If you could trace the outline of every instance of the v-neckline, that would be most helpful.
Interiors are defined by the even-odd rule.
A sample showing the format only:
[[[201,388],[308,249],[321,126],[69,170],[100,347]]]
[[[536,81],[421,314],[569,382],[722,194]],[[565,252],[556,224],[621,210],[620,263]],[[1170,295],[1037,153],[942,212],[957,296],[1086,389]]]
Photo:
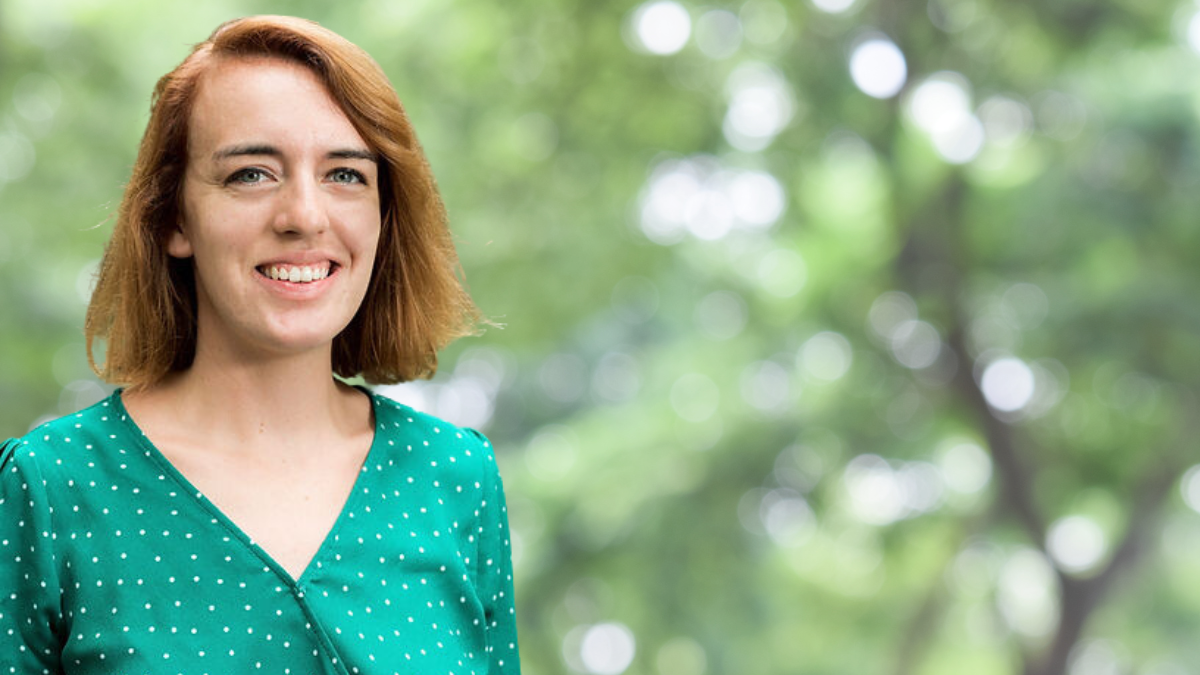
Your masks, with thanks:
[[[362,490],[362,482],[369,466],[378,452],[382,436],[379,405],[375,394],[362,387],[356,387],[368,397],[371,408],[373,432],[372,442],[356,474],[355,478],[334,522],[298,577],[295,577],[264,548],[259,544],[215,503],[211,500],[167,458],[147,436],[123,404],[122,396],[123,388],[119,388],[111,395],[113,406],[120,417],[121,422],[127,425],[147,456],[157,463],[163,471],[182,487],[196,504],[207,512],[253,554],[262,559],[268,567],[292,587],[302,588],[320,567],[320,561],[326,559],[338,538],[344,522],[349,519],[353,504]]]

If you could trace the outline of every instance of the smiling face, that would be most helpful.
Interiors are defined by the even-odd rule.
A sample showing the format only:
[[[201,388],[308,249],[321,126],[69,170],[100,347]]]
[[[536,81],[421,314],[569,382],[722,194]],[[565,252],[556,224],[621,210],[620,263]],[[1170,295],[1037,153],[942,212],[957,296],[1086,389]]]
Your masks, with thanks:
[[[168,240],[168,253],[179,258],[193,258],[197,296],[197,356],[210,349],[250,357],[329,350],[333,339],[354,317],[369,285],[381,227],[378,170],[374,155],[315,75],[303,66],[275,58],[224,58],[202,77],[190,117],[188,157],[183,186],[182,222]]]

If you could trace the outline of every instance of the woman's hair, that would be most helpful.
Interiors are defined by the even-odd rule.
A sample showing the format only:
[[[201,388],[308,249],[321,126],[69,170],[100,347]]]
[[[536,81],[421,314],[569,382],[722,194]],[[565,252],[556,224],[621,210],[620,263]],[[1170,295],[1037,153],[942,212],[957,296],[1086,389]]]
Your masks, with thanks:
[[[363,376],[370,383],[392,383],[430,376],[437,370],[437,351],[454,339],[472,332],[480,316],[459,279],[460,268],[432,172],[399,100],[382,70],[364,51],[342,37],[308,20],[262,15],[223,23],[176,68],[159,80],[152,99],[151,114],[119,211],[113,235],[104,252],[85,323],[88,358],[95,372],[107,381],[138,387],[154,384],[170,373],[190,368],[196,350],[196,292],[191,259],[171,258],[165,244],[180,223],[190,115],[201,77],[222,58],[271,57],[298,63],[315,73],[369,148],[379,156],[379,184],[382,226],[372,277],[363,302],[349,325],[333,340],[333,371],[343,377]],[[96,337],[105,341],[105,361],[98,365],[93,351]]]

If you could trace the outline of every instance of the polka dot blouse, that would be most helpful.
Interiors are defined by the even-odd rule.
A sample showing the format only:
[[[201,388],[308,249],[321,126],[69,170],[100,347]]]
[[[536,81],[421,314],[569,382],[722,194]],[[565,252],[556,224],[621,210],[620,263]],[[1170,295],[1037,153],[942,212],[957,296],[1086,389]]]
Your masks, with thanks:
[[[492,448],[484,437],[372,394],[376,428],[373,444],[343,510],[307,569],[295,580],[208,500],[154,448],[125,412],[118,392],[90,408],[46,424],[0,447],[0,675],[41,673],[127,675],[327,674],[514,675],[519,673],[506,507]]]

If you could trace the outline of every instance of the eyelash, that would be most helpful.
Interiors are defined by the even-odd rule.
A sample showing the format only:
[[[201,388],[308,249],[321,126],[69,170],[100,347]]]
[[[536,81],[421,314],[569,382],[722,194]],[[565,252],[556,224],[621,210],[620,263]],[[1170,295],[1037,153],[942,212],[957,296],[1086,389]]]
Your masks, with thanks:
[[[266,172],[261,169],[251,167],[237,170],[227,178],[225,182],[227,185],[237,183],[248,185],[256,184],[262,181],[260,180],[248,181],[242,180],[246,177],[251,175],[266,176]]]
[[[262,169],[253,167],[248,167],[239,170],[230,175],[226,180],[226,185],[231,184],[240,183],[244,185],[254,185],[263,181],[261,180],[243,180],[248,176],[266,177],[268,173]],[[367,181],[365,175],[354,169],[342,167],[330,171],[329,176],[340,174],[350,175],[351,181],[334,181],[343,184],[355,183],[367,185]]]
[[[353,178],[355,182],[365,185],[367,184],[366,177],[360,172],[350,168],[343,167],[341,168],[337,168],[330,172],[330,176],[341,173],[348,174]]]

